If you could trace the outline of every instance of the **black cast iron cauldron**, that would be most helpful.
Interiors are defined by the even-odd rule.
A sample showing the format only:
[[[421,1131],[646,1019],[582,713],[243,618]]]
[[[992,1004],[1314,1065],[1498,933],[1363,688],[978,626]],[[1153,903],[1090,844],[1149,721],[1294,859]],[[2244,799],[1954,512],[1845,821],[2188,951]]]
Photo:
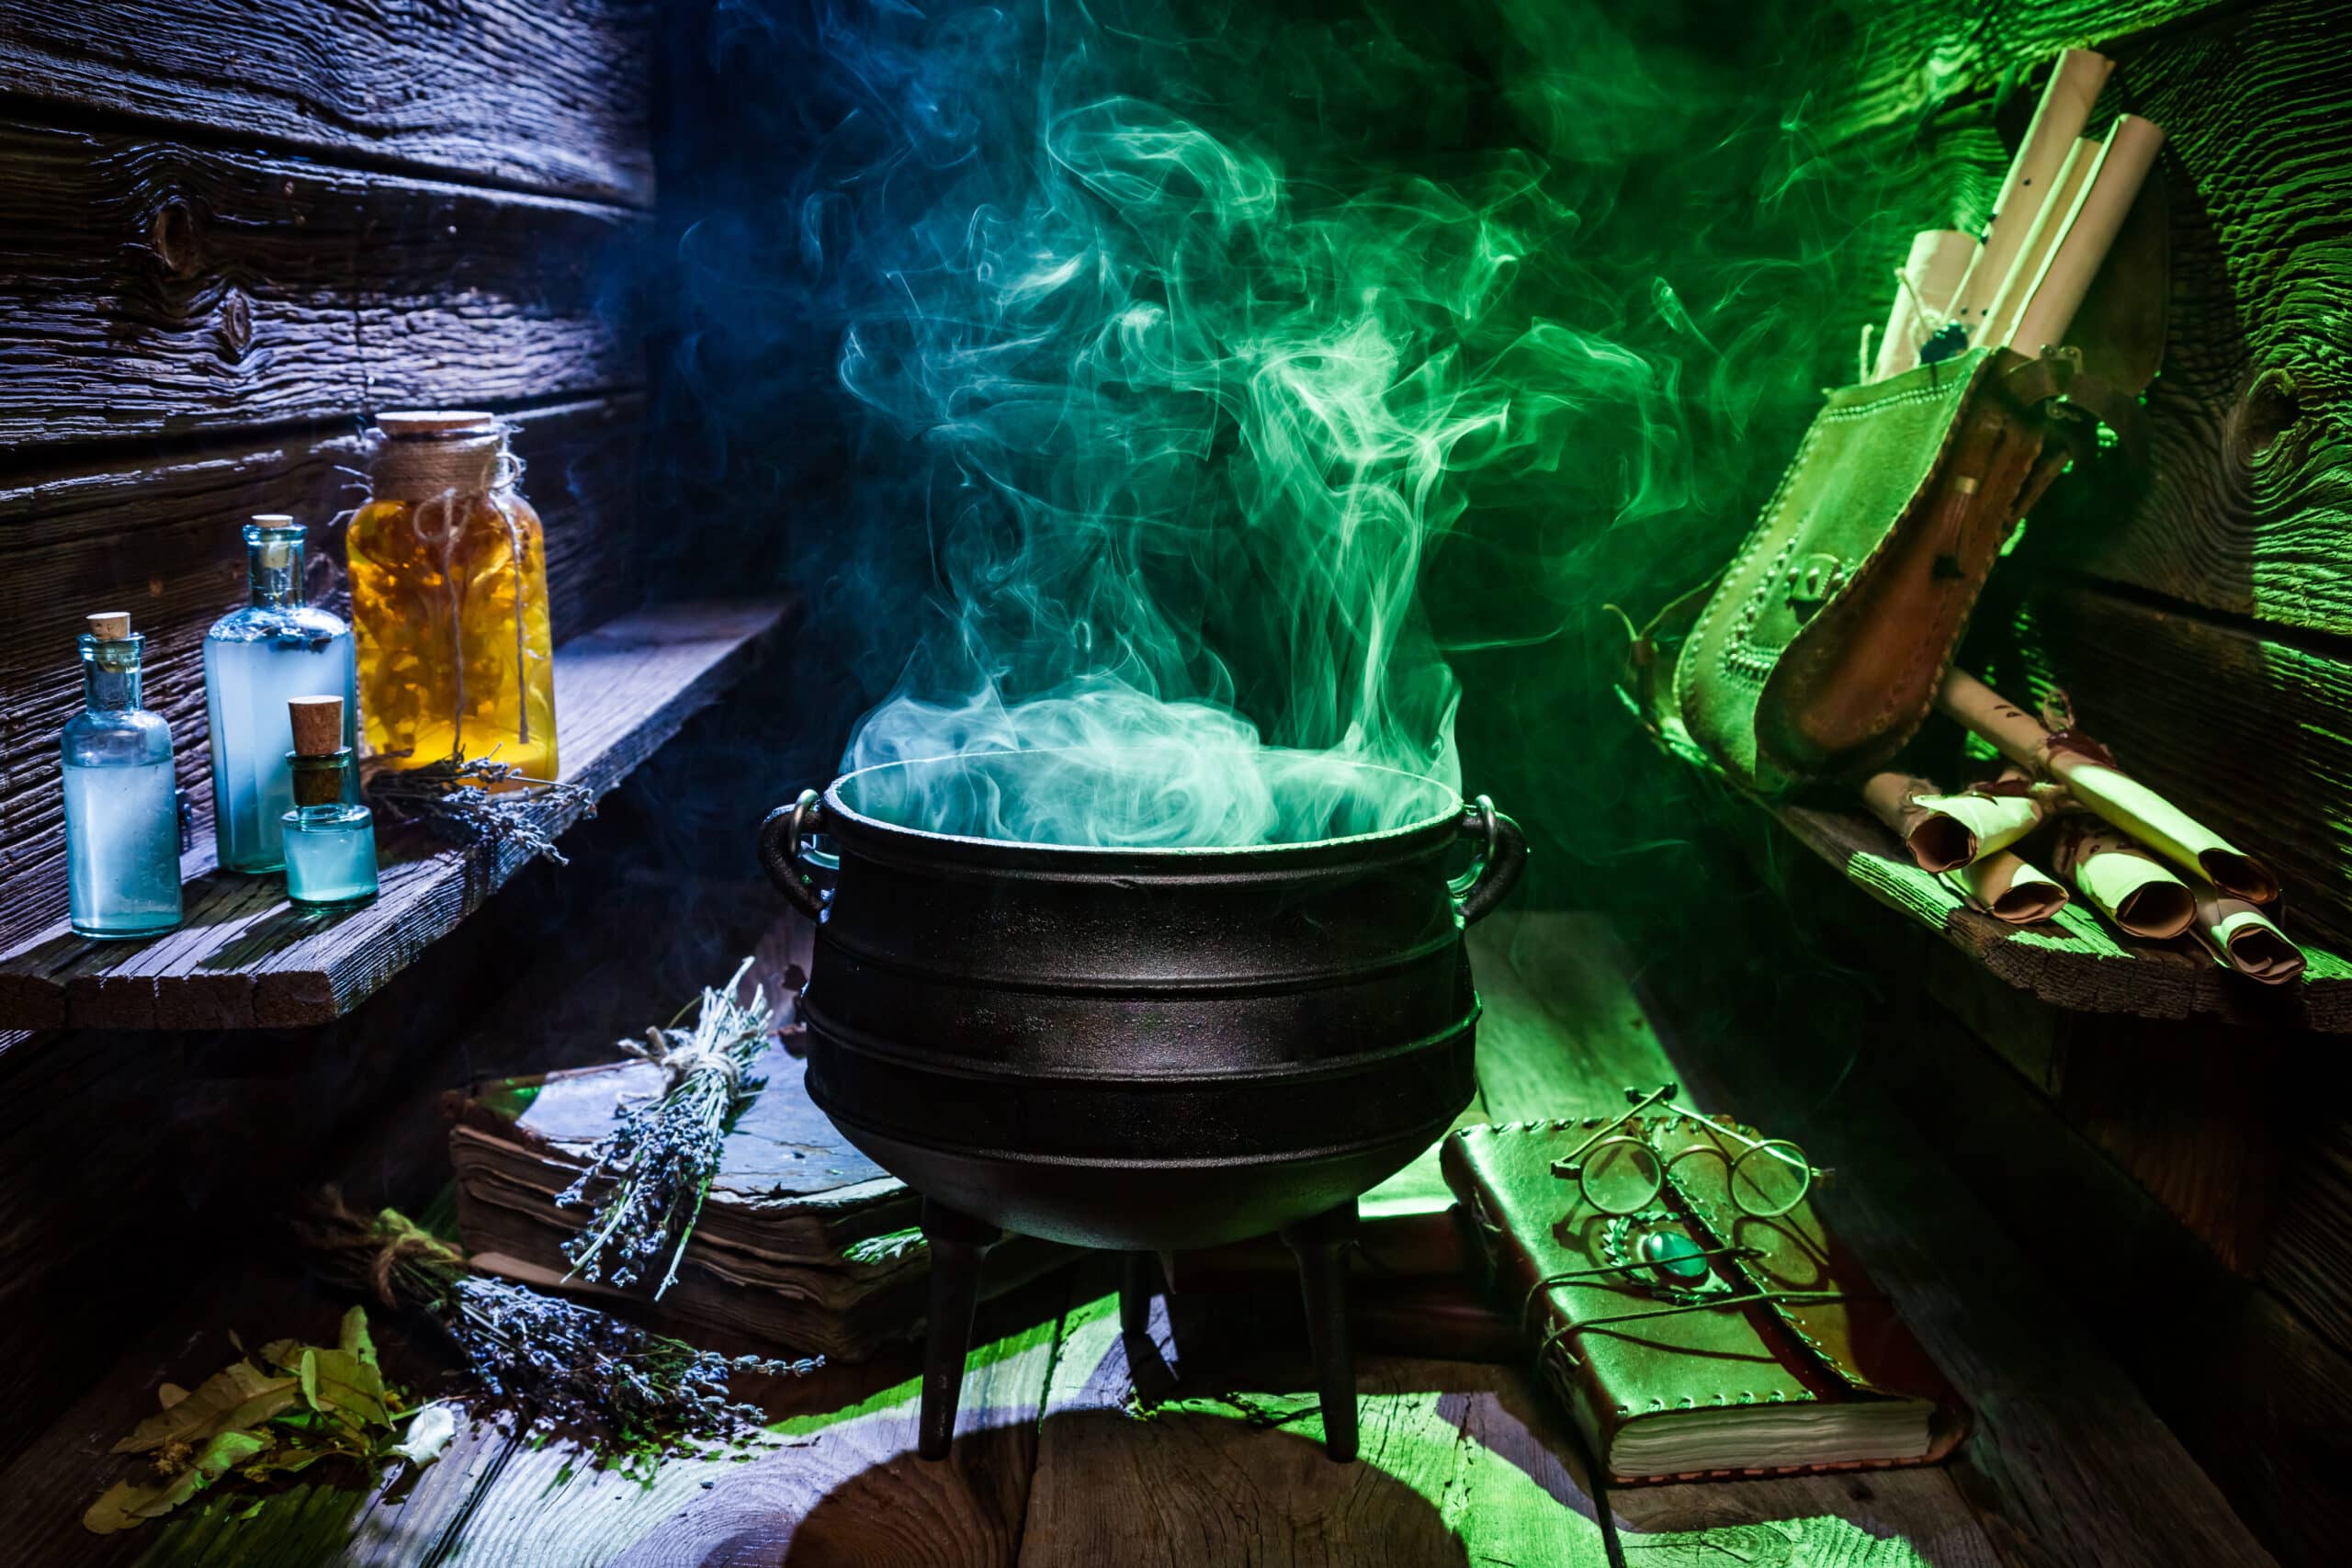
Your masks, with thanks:
[[[1475,995],[1463,931],[1507,895],[1524,864],[1520,830],[1483,798],[1468,807],[1437,782],[1365,765],[1353,770],[1349,790],[1362,820],[1394,819],[1401,795],[1408,824],[1304,842],[1227,849],[1085,848],[950,836],[881,817],[941,781],[900,770],[961,770],[992,789],[1022,786],[1015,753],[861,769],[770,814],[760,834],[764,869],[819,928],[800,1013],[809,1031],[809,1094],[851,1142],[920,1193],[934,1260],[922,1451],[945,1453],[984,1249],[1007,1230],[1143,1257],[1281,1231],[1299,1253],[1333,1457],[1352,1457],[1355,1410],[1340,1291],[1356,1198],[1434,1143],[1474,1095]],[[808,839],[821,831],[839,861],[828,891],[808,874]],[[1141,1324],[1143,1269],[1131,1266],[1123,1305],[1130,1327]],[[1477,852],[1469,874],[1448,880],[1466,839]]]

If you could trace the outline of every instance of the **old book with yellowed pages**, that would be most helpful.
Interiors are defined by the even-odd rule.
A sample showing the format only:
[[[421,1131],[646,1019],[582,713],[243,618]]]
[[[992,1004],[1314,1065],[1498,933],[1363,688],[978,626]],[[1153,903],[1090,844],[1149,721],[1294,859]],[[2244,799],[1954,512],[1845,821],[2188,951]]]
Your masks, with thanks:
[[[914,1336],[927,1300],[928,1249],[917,1228],[919,1198],[847,1143],[807,1097],[801,1063],[773,1044],[758,1064],[767,1084],[727,1135],[718,1172],[686,1247],[675,1285],[659,1300],[662,1317],[744,1342],[859,1362]],[[663,1087],[662,1069],[645,1061],[626,1061],[537,1077],[496,1079],[448,1099],[460,1230],[475,1268],[537,1285],[650,1302],[650,1283],[621,1293],[571,1279],[563,1245],[582,1230],[594,1210],[558,1205],[557,1199],[578,1178],[619,1106],[656,1096]],[[1012,1289],[1069,1257],[1068,1248],[1014,1236],[990,1252],[982,1287],[988,1295]]]

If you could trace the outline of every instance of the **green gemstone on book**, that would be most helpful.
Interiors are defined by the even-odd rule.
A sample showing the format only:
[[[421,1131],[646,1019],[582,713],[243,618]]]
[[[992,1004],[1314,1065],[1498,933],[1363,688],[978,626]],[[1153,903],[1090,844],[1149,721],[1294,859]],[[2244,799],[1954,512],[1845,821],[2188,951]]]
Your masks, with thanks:
[[[1636,1250],[1642,1261],[1651,1266],[1661,1277],[1686,1283],[1705,1280],[1711,1269],[1702,1250],[1691,1237],[1678,1230],[1658,1230],[1642,1236]]]

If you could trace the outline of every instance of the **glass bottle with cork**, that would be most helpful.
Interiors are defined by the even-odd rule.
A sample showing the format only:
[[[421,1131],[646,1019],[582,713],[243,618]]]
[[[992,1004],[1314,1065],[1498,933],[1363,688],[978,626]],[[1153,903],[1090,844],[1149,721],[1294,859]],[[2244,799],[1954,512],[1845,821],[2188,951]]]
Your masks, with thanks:
[[[536,781],[554,781],[558,768],[551,637],[543,532],[539,518],[515,488],[521,465],[507,451],[504,426],[481,412],[387,412],[377,421],[384,437],[372,462],[370,500],[355,515],[345,536],[354,617],[358,637],[358,689],[367,750],[395,770],[489,757]]]
[[[294,743],[285,759],[290,775],[293,807],[281,815],[288,896],[294,904],[317,908],[346,907],[369,901],[379,889],[370,808],[356,803],[345,705],[341,697],[306,696],[288,700],[288,728]]]
[[[179,827],[170,728],[165,718],[141,706],[143,637],[131,631],[127,612],[102,612],[87,616],[88,631],[78,638],[85,682],[85,710],[67,722],[61,736],[71,928],[81,936],[101,939],[141,939],[175,929],[182,919]]]
[[[248,556],[249,603],[215,622],[205,637],[204,657],[219,863],[226,870],[250,874],[276,870],[283,863],[279,824],[293,802],[287,756],[292,739],[287,725],[288,699],[300,695],[340,695],[346,718],[345,746],[356,742],[349,720],[356,712],[353,639],[349,628],[333,613],[304,604],[304,533],[289,514],[258,514],[242,528]]]

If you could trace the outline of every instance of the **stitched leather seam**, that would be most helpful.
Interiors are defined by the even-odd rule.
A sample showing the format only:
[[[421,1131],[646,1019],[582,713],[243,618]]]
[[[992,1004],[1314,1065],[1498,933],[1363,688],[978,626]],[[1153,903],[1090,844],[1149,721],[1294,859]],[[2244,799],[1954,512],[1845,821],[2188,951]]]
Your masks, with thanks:
[[[1952,382],[1890,396],[1854,405],[1824,409],[1820,417],[1826,419],[1850,420],[1861,418],[1886,409],[1911,404],[1934,402],[1949,397],[1954,383],[1964,387],[1973,380],[1973,377],[1954,378]]]
[[[1977,379],[1972,375],[1934,389],[1940,398],[1956,393],[1953,414],[1945,421],[1940,440],[1922,479],[1898,508],[1890,525],[1881,532],[1869,552],[1850,568],[1846,581],[1830,604],[1824,605],[1817,621],[1826,620],[1860,587],[1889,550],[1904,524],[1931,493],[1937,479],[1960,437],[1960,432]],[[1776,668],[1785,648],[1773,652],[1771,665]],[[1799,637],[1808,628],[1799,627]],[[1919,394],[1905,394],[1916,400]]]
[[[1717,611],[1728,596],[1728,592],[1758,551],[1765,546],[1785,506],[1787,498],[1822,429],[1819,415],[1807,430],[1758,523],[1725,573],[1723,590],[1712,596],[1692,628],[1686,646],[1691,649],[1702,649]],[[1697,729],[1690,714],[1690,669],[1692,660],[1678,658],[1674,682],[1677,707],[1687,724]]]

